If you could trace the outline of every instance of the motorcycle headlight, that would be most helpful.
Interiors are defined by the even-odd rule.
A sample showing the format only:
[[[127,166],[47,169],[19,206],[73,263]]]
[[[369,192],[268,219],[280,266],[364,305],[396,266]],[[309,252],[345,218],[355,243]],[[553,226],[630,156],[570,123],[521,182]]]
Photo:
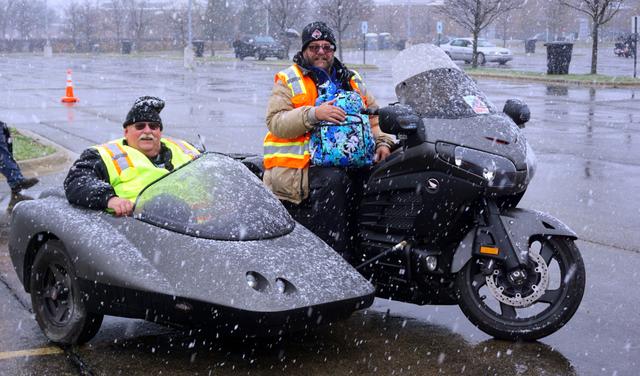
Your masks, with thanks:
[[[516,170],[515,166],[509,159],[492,154],[464,147],[458,146],[454,148],[454,164],[458,167],[474,174],[482,177],[486,180],[489,187],[511,187],[516,185]]]

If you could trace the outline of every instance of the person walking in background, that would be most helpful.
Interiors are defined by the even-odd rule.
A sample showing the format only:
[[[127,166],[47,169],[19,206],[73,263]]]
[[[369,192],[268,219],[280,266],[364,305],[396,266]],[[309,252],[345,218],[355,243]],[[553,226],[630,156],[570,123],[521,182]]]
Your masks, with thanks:
[[[40,180],[34,177],[30,178],[25,178],[13,156],[12,149],[12,141],[9,128],[6,123],[0,121],[0,125],[2,128],[2,133],[0,136],[0,171],[5,177],[13,195],[17,194],[21,191],[36,185]]]

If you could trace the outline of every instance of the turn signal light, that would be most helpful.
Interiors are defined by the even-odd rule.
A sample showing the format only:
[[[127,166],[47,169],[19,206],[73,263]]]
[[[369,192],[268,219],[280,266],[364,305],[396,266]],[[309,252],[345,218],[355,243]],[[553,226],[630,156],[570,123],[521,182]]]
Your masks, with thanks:
[[[482,254],[497,255],[499,254],[499,250],[497,247],[481,246],[480,249],[480,253]]]

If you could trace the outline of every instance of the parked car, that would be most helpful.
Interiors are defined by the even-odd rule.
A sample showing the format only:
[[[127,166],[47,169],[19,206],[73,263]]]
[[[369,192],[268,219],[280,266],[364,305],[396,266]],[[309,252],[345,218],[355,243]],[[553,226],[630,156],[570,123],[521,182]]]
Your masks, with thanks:
[[[264,60],[268,57],[275,57],[279,59],[286,59],[286,47],[281,43],[277,41],[271,36],[254,36],[250,37],[244,37],[233,42],[235,56],[241,60],[242,60],[246,57],[253,57],[259,60]]]
[[[495,46],[494,44],[484,39],[478,39],[478,51],[477,62],[482,65],[488,62],[496,62],[502,65],[513,59],[512,52],[508,49]],[[466,63],[471,63],[473,56],[473,38],[453,38],[450,42],[439,45],[452,60],[462,60]]]

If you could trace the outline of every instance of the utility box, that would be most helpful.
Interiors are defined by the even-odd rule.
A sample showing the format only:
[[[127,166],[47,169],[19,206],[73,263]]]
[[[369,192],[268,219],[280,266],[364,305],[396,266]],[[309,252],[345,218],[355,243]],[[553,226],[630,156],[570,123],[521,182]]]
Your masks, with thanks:
[[[377,50],[379,45],[378,40],[378,34],[376,33],[366,33],[365,36],[366,49],[369,50]]]
[[[121,53],[124,54],[130,54],[132,50],[132,41],[130,40],[122,40],[121,43]]]
[[[558,41],[560,42],[550,42],[545,44],[547,51],[547,74],[552,74],[556,75],[567,74],[569,73],[569,67],[571,59],[573,43]]]
[[[192,43],[194,48],[195,56],[198,57],[203,57],[204,52],[204,48],[205,44],[204,40],[193,40]]]
[[[535,39],[526,39],[525,42],[525,53],[535,53],[535,51],[537,39],[533,38]]]

